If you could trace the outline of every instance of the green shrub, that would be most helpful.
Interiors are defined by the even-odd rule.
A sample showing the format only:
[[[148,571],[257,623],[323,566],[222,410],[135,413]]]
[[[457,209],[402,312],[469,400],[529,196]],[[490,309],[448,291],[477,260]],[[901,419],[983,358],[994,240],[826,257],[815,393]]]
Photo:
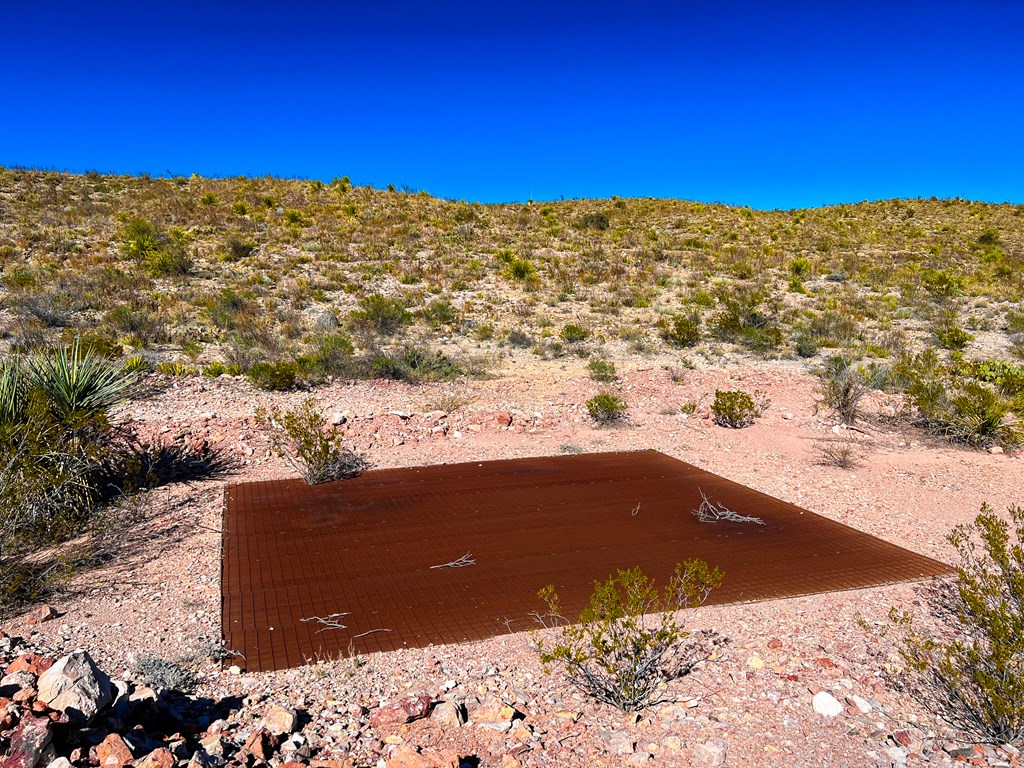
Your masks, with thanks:
[[[342,434],[331,427],[324,418],[317,398],[309,397],[299,408],[283,411],[276,408],[268,410],[261,408],[256,413],[257,421],[267,433],[274,450],[294,468],[311,485],[348,478],[361,473],[366,468],[366,462],[357,454],[345,447]]]
[[[326,375],[341,376],[352,375],[355,371],[354,348],[351,340],[343,333],[333,333],[318,338],[315,343],[315,349],[309,360],[315,370]]]
[[[610,225],[609,217],[604,212],[588,212],[580,217],[578,221],[578,225],[580,229],[593,229],[602,231],[608,229]]]
[[[452,380],[463,374],[464,370],[449,358],[439,351],[432,353],[427,349],[418,345],[408,345],[395,353],[377,355],[371,363],[371,375],[376,378],[413,382]]]
[[[1018,744],[1024,739],[1024,506],[1010,507],[1008,520],[994,513],[986,504],[972,524],[957,526],[947,538],[959,555],[956,582],[934,590],[930,596],[934,615],[946,623],[945,631],[934,635],[923,634],[913,625],[913,616],[893,610],[891,617],[903,631],[899,650],[906,664],[911,690],[932,710],[942,715],[951,725],[987,742]]]
[[[807,258],[799,257],[790,261],[789,266],[789,271],[791,276],[799,280],[807,279],[812,275],[812,267],[810,262]]]
[[[613,382],[616,378],[616,368],[613,362],[601,357],[592,357],[588,363],[588,368],[591,379],[600,382]]]
[[[251,367],[246,374],[252,384],[261,389],[273,391],[285,391],[293,389],[299,384],[299,365],[293,361],[279,361],[277,362],[258,362]]]
[[[932,431],[952,441],[978,447],[997,445],[1004,447],[1015,447],[1024,443],[1024,425],[1014,411],[1014,403],[988,386],[976,381],[967,381],[958,386],[950,382],[946,385],[933,381],[919,383],[909,390],[928,428]]]
[[[620,571],[603,582],[597,582],[588,606],[583,609],[577,623],[562,627],[557,642],[549,649],[538,643],[541,661],[546,665],[556,664],[563,669],[570,683],[591,697],[627,712],[637,711],[662,702],[664,681],[685,675],[703,656],[697,647],[682,647],[687,637],[680,611],[699,606],[722,581],[721,571],[698,559],[677,565],[673,576],[661,592],[639,567]],[[537,593],[549,610],[546,618],[561,619],[560,601],[552,584]]]
[[[528,259],[515,257],[506,263],[504,269],[504,273],[507,278],[516,282],[522,283],[529,287],[538,285],[539,279],[536,268]]]
[[[956,325],[949,324],[936,326],[933,331],[938,342],[944,348],[952,350],[963,350],[975,338],[971,333]]]
[[[521,349],[529,349],[533,344],[533,339],[526,333],[520,330],[515,329],[508,332],[507,339],[510,346]]]
[[[400,328],[412,322],[412,316],[407,310],[402,301],[398,299],[391,299],[379,294],[374,294],[362,298],[359,303],[360,308],[349,313],[349,321],[354,328],[366,331],[370,331],[386,336],[394,335]]]
[[[136,663],[136,674],[144,682],[153,688],[179,691],[189,693],[194,691],[201,681],[200,677],[193,671],[178,664],[153,655],[146,654],[141,656]]]
[[[576,343],[586,340],[590,335],[590,330],[586,327],[580,324],[571,323],[564,326],[560,333],[560,337],[565,341],[569,343]]]
[[[204,377],[211,378],[216,378],[223,375],[228,375],[235,376],[242,375],[244,372],[242,368],[236,364],[228,364],[220,362],[214,362],[204,366],[201,372]]]
[[[90,417],[101,414],[124,401],[133,393],[136,381],[135,376],[126,370],[124,365],[82,348],[78,339],[69,347],[59,347],[49,352],[35,355],[29,361],[29,386],[43,392],[50,407],[58,418],[66,420],[76,415]]]
[[[421,315],[425,322],[433,329],[437,329],[443,326],[451,326],[456,322],[457,316],[454,307],[447,299],[437,298],[422,309]]]
[[[717,338],[744,346],[754,352],[765,353],[776,349],[783,343],[783,334],[776,322],[777,306],[775,298],[762,289],[743,289],[724,292],[720,295],[720,310],[713,320],[712,327]]]
[[[676,314],[671,319],[665,318],[659,320],[658,326],[661,338],[671,345],[678,348],[693,347],[701,341],[701,326],[699,314],[694,313],[689,315]]]
[[[716,390],[714,401],[711,408],[715,423],[720,426],[737,429],[752,425],[757,417],[761,416],[770,403],[761,393],[757,393],[753,396],[743,391],[728,391]]]
[[[586,406],[591,417],[600,424],[605,425],[619,421],[626,415],[627,405],[619,396],[609,392],[601,392],[587,401]]]

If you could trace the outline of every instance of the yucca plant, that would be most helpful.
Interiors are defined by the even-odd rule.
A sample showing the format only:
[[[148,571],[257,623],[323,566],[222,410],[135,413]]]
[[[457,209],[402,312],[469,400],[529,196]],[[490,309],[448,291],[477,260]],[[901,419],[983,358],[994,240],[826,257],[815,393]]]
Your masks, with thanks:
[[[131,396],[137,381],[135,373],[127,370],[123,364],[82,349],[78,339],[69,347],[59,347],[46,353],[34,355],[29,362],[30,386],[42,392],[46,397],[55,416],[64,420],[75,414],[90,416],[100,414],[121,403]]]
[[[24,415],[28,402],[28,385],[22,363],[20,359],[12,357],[5,360],[0,366],[0,426],[12,425],[21,421]]]

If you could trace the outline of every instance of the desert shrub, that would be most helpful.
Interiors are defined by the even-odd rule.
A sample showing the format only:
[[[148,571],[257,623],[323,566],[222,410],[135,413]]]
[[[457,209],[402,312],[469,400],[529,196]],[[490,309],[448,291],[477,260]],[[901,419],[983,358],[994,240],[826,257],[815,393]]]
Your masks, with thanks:
[[[819,368],[814,371],[821,399],[815,405],[816,410],[821,406],[828,408],[845,424],[851,425],[856,422],[860,414],[859,404],[869,390],[868,376],[865,371],[855,366],[848,358],[837,355],[831,357]]]
[[[143,264],[152,274],[159,276],[187,275],[192,270],[192,259],[187,250],[188,238],[183,231],[174,229],[166,233],[149,220],[135,217],[124,224],[119,234],[122,252],[128,257]]]
[[[782,344],[783,335],[775,320],[777,310],[775,298],[762,289],[744,289],[724,292],[719,296],[720,310],[713,319],[712,328],[717,338],[744,346],[752,351],[763,353],[776,349]]]
[[[732,428],[741,428],[752,425],[756,419],[767,409],[769,402],[767,398],[757,391],[753,396],[743,391],[738,390],[728,391],[716,390],[714,399],[711,408],[715,423],[720,426]]]
[[[809,332],[821,346],[838,346],[855,340],[860,335],[860,326],[857,320],[849,314],[832,310],[826,310],[820,313],[815,313],[810,316],[807,327]]]
[[[516,282],[522,283],[528,287],[534,287],[539,283],[539,279],[536,267],[528,259],[519,257],[514,257],[505,263],[503,272],[506,278]]]
[[[701,339],[701,326],[699,314],[693,313],[688,315],[678,314],[669,319],[663,317],[658,324],[659,332],[663,340],[675,347],[679,348],[692,347],[699,343]]]
[[[70,347],[62,346],[30,358],[28,364],[28,384],[30,388],[38,389],[45,397],[49,407],[59,419],[67,420],[75,416],[91,417],[101,414],[128,398],[132,394],[136,377],[126,370],[123,364],[96,353],[91,349],[84,349],[77,338]]]
[[[860,465],[864,459],[865,451],[862,445],[853,438],[844,438],[819,440],[814,442],[815,463],[824,466],[831,466],[844,469],[851,469]]]
[[[812,275],[812,267],[810,262],[807,258],[799,257],[790,261],[789,266],[789,272],[793,277],[801,280],[806,279]]]
[[[626,712],[637,711],[661,702],[664,683],[687,673],[703,657],[697,648],[683,646],[688,636],[680,611],[699,606],[722,581],[722,573],[701,560],[692,560],[678,565],[662,592],[638,567],[620,571],[603,582],[596,582],[588,606],[583,609],[577,623],[562,627],[557,641],[548,650],[542,641],[538,643],[541,661],[546,665],[559,665],[570,682],[586,694]],[[537,594],[547,605],[548,617],[554,620],[561,618],[561,607],[554,585],[548,585]]]
[[[454,308],[448,299],[436,298],[421,310],[421,315],[424,320],[430,327],[435,329],[445,326],[451,326],[456,322],[457,316]]]
[[[444,381],[456,378],[464,373],[463,369],[440,351],[433,352],[419,345],[408,345],[397,351],[379,355],[374,358],[371,365],[371,376],[378,378],[413,382],[434,381]]]
[[[616,368],[614,363],[602,357],[592,357],[588,363],[588,369],[591,379],[600,382],[613,382],[616,378]]]
[[[371,331],[384,336],[391,336],[404,326],[412,322],[412,316],[407,310],[402,301],[398,299],[391,299],[379,294],[374,294],[362,298],[359,303],[359,309],[349,313],[349,321],[353,328],[365,331]]]
[[[157,656],[147,654],[140,656],[136,663],[136,675],[148,685],[154,688],[180,691],[188,693],[194,691],[200,682],[199,676],[193,671],[176,663]]]
[[[961,292],[962,286],[962,281],[958,276],[954,275],[947,270],[926,269],[921,272],[921,281],[926,290],[933,296],[946,298],[955,296]]]
[[[953,350],[963,350],[975,337],[969,332],[957,325],[953,324],[941,324],[934,327],[933,332],[937,341],[943,348]]]
[[[580,324],[575,323],[571,323],[564,326],[560,333],[560,337],[565,341],[569,343],[576,343],[586,340],[590,335],[590,330],[586,327]]]
[[[213,362],[202,367],[201,372],[202,376],[209,378],[216,378],[223,375],[227,375],[236,376],[241,375],[245,372],[240,366],[227,364],[222,362]]]
[[[602,231],[608,229],[610,225],[609,217],[604,212],[589,212],[582,215],[578,220],[578,227],[581,229],[593,229]]]
[[[309,359],[311,366],[317,371],[327,375],[343,376],[353,374],[355,370],[354,349],[352,342],[347,335],[340,333],[333,333],[319,337],[316,341],[313,352]]]
[[[533,344],[533,339],[526,333],[520,330],[515,329],[508,332],[507,339],[510,346],[521,349],[529,349]]]
[[[352,477],[361,473],[366,467],[366,462],[362,457],[345,447],[342,434],[328,424],[322,413],[320,404],[316,398],[310,397],[298,408],[284,411],[274,408],[268,410],[261,408],[256,413],[257,421],[267,433],[274,450],[284,459],[311,485]]]
[[[259,362],[255,364],[247,371],[246,376],[253,385],[261,389],[275,391],[285,391],[293,389],[300,383],[300,373],[298,364],[294,361],[284,361],[272,362]]]
[[[229,237],[224,245],[223,256],[224,260],[230,262],[235,262],[248,257],[252,255],[257,246],[252,242],[235,237]]]
[[[928,428],[932,431],[952,441],[978,447],[985,447],[996,444],[1005,447],[1015,447],[1024,442],[1024,426],[1014,411],[1014,405],[1011,400],[1002,396],[989,386],[976,381],[968,381],[957,385],[955,389],[942,387],[937,392],[924,386],[912,388],[911,393]]]
[[[586,404],[588,412],[594,420],[603,425],[614,423],[624,418],[627,411],[627,405],[620,397],[610,392],[601,392],[588,400]]]
[[[933,590],[929,598],[934,615],[944,624],[943,631],[927,634],[915,627],[911,615],[893,610],[892,618],[903,631],[899,646],[913,692],[952,725],[989,742],[1019,744],[1024,738],[1024,506],[1010,507],[1007,518],[998,515],[986,504],[971,524],[957,526],[947,538],[959,554],[956,582]]]

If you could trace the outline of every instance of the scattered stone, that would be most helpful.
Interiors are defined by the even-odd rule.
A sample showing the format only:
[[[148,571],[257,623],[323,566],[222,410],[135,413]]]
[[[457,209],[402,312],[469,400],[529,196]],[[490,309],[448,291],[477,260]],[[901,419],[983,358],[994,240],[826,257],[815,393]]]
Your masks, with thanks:
[[[395,700],[375,711],[370,718],[370,724],[375,728],[385,728],[399,726],[426,717],[429,713],[433,699],[428,693],[412,693]]]
[[[636,750],[636,742],[628,732],[624,731],[619,730],[615,731],[603,731],[598,734],[598,738],[604,742],[604,747],[607,752],[611,754],[620,756],[633,754]]]
[[[409,744],[402,744],[395,747],[385,764],[387,768],[460,768],[460,761],[458,756],[448,753],[420,752],[416,747]]]
[[[897,730],[892,735],[893,740],[899,745],[911,753],[920,754],[926,734],[918,728],[910,727]]]
[[[8,665],[4,671],[5,675],[17,672],[27,672],[35,676],[39,676],[53,665],[54,661],[52,657],[45,656],[33,653],[26,653],[18,656],[13,662]]]
[[[263,719],[263,726],[271,733],[278,736],[288,735],[296,731],[298,723],[298,716],[295,710],[279,705],[273,705]]]
[[[105,707],[112,702],[110,681],[108,677],[98,669],[89,654],[84,651],[77,651],[56,662],[38,678],[38,698],[52,708],[66,713],[71,717],[89,722]]]
[[[265,728],[261,727],[254,731],[245,742],[243,749],[260,760],[268,760],[278,744],[278,739]]]
[[[23,720],[11,737],[7,756],[2,764],[4,768],[36,768],[41,762],[52,737],[51,728],[51,722],[48,718],[28,717]]]
[[[72,768],[71,762],[65,757],[59,757],[47,764],[47,768]]]
[[[122,768],[132,762],[134,757],[130,748],[120,735],[113,733],[107,736],[97,747],[97,752],[100,768]]]
[[[56,618],[60,616],[59,612],[47,603],[39,606],[29,613],[25,618],[25,624],[30,625],[40,624]]]
[[[754,669],[761,669],[765,667],[765,663],[760,657],[756,656],[751,656],[747,661],[747,665]]]
[[[843,705],[831,694],[825,691],[821,691],[814,695],[812,702],[813,710],[818,714],[827,717],[835,717],[842,713],[843,709]]]
[[[452,702],[444,701],[435,706],[431,714],[430,719],[440,725],[450,727],[460,727],[465,721],[461,708]]]
[[[692,757],[694,764],[711,768],[718,768],[724,765],[727,758],[727,742],[723,739],[714,739],[703,743],[695,745],[691,751]]]
[[[870,702],[858,695],[854,694],[846,697],[847,702],[853,706],[862,714],[867,714],[871,712],[873,708]]]
[[[1001,446],[995,445],[988,448],[988,452],[993,455],[1000,455],[1004,453],[1004,449]]]
[[[137,768],[173,768],[176,762],[175,757],[169,749],[165,747],[161,747],[152,751],[147,755],[137,764]]]
[[[489,695],[470,712],[470,718],[475,725],[493,730],[506,731],[512,729],[512,721],[521,715],[515,708],[505,703],[497,696]]]

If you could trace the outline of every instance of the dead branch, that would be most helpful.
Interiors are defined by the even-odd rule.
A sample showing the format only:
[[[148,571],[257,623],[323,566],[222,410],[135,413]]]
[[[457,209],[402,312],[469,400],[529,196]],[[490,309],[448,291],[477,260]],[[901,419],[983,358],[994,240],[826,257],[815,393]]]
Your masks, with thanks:
[[[313,616],[299,619],[304,623],[314,621],[322,625],[322,629],[318,630],[317,634],[330,629],[347,629],[347,625],[342,623],[341,619],[346,616],[351,615],[351,612],[343,612],[330,614],[324,617]]]
[[[456,560],[450,562],[432,566],[429,569],[452,568],[456,568],[469,566],[477,564],[469,551],[466,554]]]
[[[723,504],[711,502],[703,491],[698,489],[702,498],[701,505],[693,512],[699,521],[712,523],[723,521],[742,523],[754,523],[760,525],[765,525],[763,519],[753,516],[742,515],[730,509]]]

